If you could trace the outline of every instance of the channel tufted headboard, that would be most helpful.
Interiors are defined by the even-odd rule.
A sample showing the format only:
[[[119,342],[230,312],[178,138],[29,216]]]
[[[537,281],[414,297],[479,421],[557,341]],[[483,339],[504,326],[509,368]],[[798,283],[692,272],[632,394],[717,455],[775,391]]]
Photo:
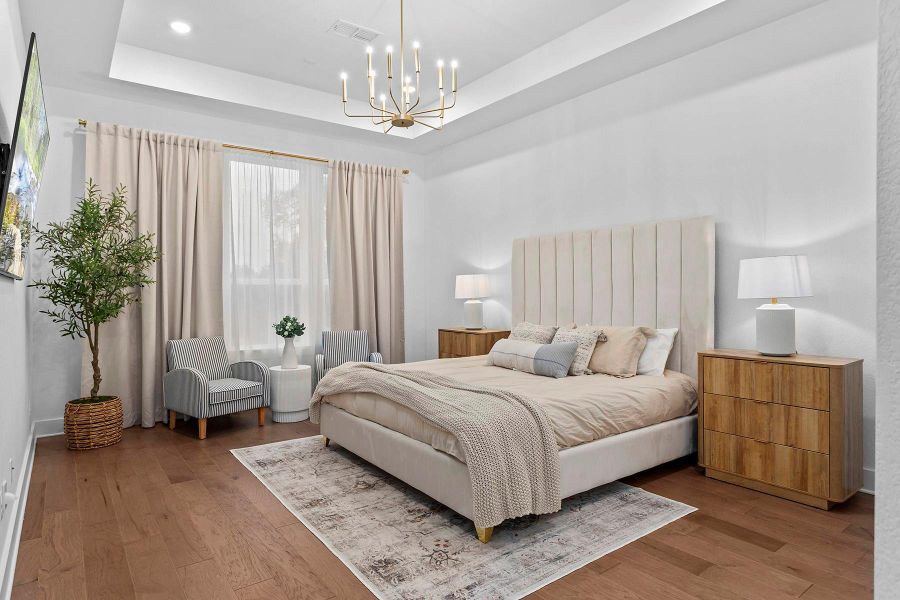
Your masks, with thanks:
[[[513,242],[512,267],[512,324],[524,321],[546,324],[642,325],[658,328],[680,328],[667,367],[697,377],[697,352],[714,347],[715,233],[714,221],[709,217],[678,220],[518,239]]]

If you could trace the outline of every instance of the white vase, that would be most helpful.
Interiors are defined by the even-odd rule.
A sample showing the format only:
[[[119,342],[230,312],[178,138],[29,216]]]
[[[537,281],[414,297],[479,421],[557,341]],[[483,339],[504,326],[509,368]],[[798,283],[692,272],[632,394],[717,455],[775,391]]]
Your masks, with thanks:
[[[297,369],[299,364],[297,353],[294,344],[294,337],[284,337],[284,346],[282,354],[281,365],[282,369]]]

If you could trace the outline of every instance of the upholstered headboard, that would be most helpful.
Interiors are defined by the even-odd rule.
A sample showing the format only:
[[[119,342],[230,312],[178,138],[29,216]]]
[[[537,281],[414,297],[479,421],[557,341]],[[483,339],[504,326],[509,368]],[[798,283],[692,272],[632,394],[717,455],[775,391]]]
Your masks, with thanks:
[[[680,328],[667,367],[697,377],[697,352],[714,346],[715,228],[711,217],[692,219],[615,227],[611,229],[573,232],[514,240],[512,260],[512,325],[524,321],[553,325],[580,324],[639,325],[660,328]]]

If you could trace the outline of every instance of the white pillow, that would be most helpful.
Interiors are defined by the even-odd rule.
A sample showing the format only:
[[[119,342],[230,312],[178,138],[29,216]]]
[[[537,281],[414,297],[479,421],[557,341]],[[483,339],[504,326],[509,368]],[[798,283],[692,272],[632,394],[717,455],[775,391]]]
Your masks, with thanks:
[[[660,376],[664,374],[665,367],[675,339],[678,329],[674,328],[671,329],[655,329],[656,335],[647,338],[647,344],[638,361],[637,370],[637,375],[651,375]]]

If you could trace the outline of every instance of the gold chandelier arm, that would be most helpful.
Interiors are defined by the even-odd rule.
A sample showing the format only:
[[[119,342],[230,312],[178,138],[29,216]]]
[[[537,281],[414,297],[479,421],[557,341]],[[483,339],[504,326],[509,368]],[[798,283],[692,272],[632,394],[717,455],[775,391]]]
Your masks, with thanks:
[[[448,110],[454,108],[456,101],[456,94],[454,91],[453,96],[453,102],[449,105],[442,108],[438,108],[426,109],[418,112],[412,113],[411,112],[412,116],[427,115],[425,114],[435,112],[442,113]]]
[[[436,127],[429,124],[423,121],[416,120],[417,123],[432,129],[436,131],[441,131],[443,126],[443,122],[441,122],[441,126],[440,127]]]
[[[389,95],[395,107],[397,108],[398,114],[404,113],[400,106],[397,102],[393,94],[392,83],[390,76],[388,79],[388,83]]]
[[[358,114],[351,114],[347,112],[347,108],[346,103],[343,103],[343,109],[345,116],[355,118],[365,118],[367,119],[372,117],[372,115]]]
[[[410,113],[419,105],[421,98],[420,74],[417,70],[416,75],[416,87],[417,95],[415,103],[411,106],[409,108],[406,112]]]

